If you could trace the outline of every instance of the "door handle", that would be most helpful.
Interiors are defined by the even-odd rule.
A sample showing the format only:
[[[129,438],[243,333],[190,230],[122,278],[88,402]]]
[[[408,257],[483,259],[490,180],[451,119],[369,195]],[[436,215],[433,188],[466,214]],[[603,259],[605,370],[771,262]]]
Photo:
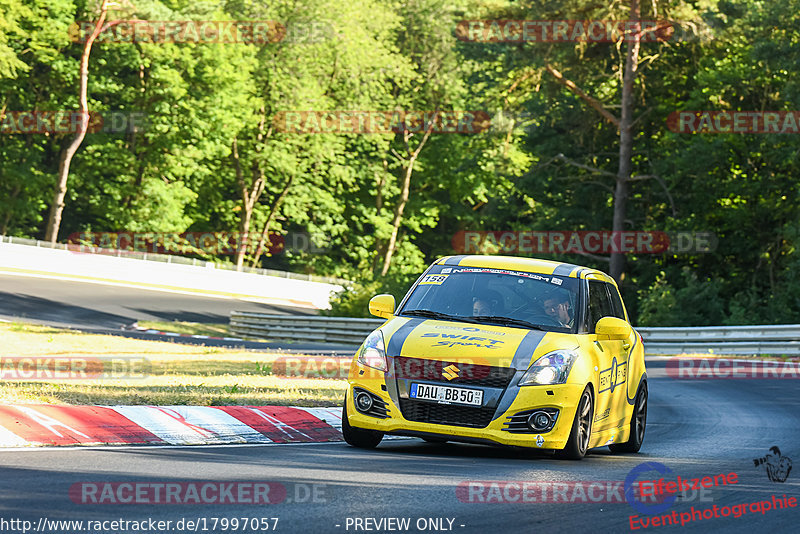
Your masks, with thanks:
[[[624,343],[623,341],[622,347],[625,351],[629,350],[629,349],[631,345],[629,342],[625,341]]]

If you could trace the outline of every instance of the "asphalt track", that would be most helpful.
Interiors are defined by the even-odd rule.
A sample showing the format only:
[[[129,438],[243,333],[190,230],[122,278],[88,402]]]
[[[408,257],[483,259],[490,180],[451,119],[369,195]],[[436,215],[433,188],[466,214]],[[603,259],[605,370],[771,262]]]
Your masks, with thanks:
[[[210,339],[174,338],[123,330],[122,328],[140,320],[161,321],[184,321],[202,323],[227,323],[231,311],[248,311],[284,315],[311,315],[315,311],[304,308],[267,304],[231,298],[222,298],[94,283],[0,274],[0,319],[8,321],[18,320],[57,327],[77,329],[88,332],[110,334],[144,339],[216,346],[238,346],[250,349],[281,349],[290,352],[337,354],[352,354],[353,347],[316,343],[257,342],[249,341],[234,342]]]
[[[0,274],[0,317],[7,319],[33,319],[57,326],[119,329],[138,320],[163,321],[183,321],[203,323],[227,323],[230,311],[256,311],[264,313],[302,315],[313,314],[313,310],[286,306],[270,305],[234,299],[220,298],[152,290],[114,285]]]
[[[373,529],[355,529],[355,518],[411,518],[408,532],[435,531],[416,521],[444,517],[443,526],[459,533],[512,532],[630,532],[629,516],[649,517],[625,502],[491,503],[463,502],[456,493],[458,485],[467,481],[565,482],[622,481],[643,462],[658,462],[672,471],[663,475],[643,467],[638,480],[689,478],[738,473],[737,484],[709,489],[704,495],[690,491],[659,515],[725,507],[770,499],[774,496],[800,497],[800,472],[795,468],[784,483],[770,481],[763,467],[756,467],[753,460],[765,456],[774,445],[780,447],[782,455],[800,462],[800,394],[795,380],[679,380],[667,377],[663,361],[648,361],[650,396],[647,434],[640,454],[612,456],[606,448],[597,449],[581,462],[560,461],[537,451],[454,444],[435,445],[412,439],[384,442],[374,451],[357,450],[342,443],[237,447],[140,448],[0,450],[0,519],[29,519],[35,526],[40,518],[83,520],[171,520],[174,533],[190,531],[189,527],[175,529],[176,521],[205,519],[207,532],[223,532],[219,518],[279,518],[276,532],[395,532],[404,530],[375,529],[375,523],[360,523]],[[71,485],[84,482],[278,482],[287,489],[287,498],[278,504],[77,504],[68,497]],[[640,531],[745,532],[797,532],[800,508],[788,508],[742,515],[699,520],[682,525],[652,527]],[[314,484],[317,491],[316,502],[307,495]],[[217,528],[211,530],[211,519],[218,518]],[[239,532],[267,532],[247,529]]]

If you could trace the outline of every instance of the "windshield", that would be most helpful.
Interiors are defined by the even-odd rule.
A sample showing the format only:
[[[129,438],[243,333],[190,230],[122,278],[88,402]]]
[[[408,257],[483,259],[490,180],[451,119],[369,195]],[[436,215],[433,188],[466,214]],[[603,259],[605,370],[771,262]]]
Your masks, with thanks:
[[[579,279],[518,271],[488,268],[433,266],[413,289],[399,314],[406,316],[414,316],[447,320],[454,320],[571,333],[576,333],[577,300]]]

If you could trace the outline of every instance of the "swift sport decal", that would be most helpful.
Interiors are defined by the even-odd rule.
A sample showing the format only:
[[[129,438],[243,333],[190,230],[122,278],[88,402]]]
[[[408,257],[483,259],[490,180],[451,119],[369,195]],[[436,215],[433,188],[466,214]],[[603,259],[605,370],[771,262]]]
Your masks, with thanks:
[[[434,325],[431,329],[444,330],[455,330],[463,332],[471,332],[470,336],[471,335],[475,335],[478,333],[496,336],[505,336],[507,333],[498,331],[490,330],[486,330],[479,328],[471,327],[467,327],[448,325]]]
[[[458,347],[471,346],[481,348],[496,349],[506,341],[501,340],[497,340],[468,335],[451,334],[432,332],[426,332],[420,337],[425,338],[441,338],[430,346],[444,346],[451,347],[460,346]]]

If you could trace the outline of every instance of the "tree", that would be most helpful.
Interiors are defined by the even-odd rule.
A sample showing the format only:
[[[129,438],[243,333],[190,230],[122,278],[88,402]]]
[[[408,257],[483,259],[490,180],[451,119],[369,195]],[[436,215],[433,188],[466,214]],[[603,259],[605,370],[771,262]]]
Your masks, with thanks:
[[[80,121],[77,125],[77,131],[73,140],[63,151],[59,163],[57,181],[47,225],[45,240],[55,244],[57,240],[63,210],[65,205],[64,200],[66,193],[71,161],[84,139],[89,125],[89,112],[87,100],[88,72],[89,60],[92,46],[100,33],[120,21],[111,22],[107,26],[105,22],[109,5],[116,5],[106,0],[102,0],[99,10],[99,15],[92,32],[88,37],[84,46],[80,64],[80,82],[79,95],[80,105],[79,109]]]

